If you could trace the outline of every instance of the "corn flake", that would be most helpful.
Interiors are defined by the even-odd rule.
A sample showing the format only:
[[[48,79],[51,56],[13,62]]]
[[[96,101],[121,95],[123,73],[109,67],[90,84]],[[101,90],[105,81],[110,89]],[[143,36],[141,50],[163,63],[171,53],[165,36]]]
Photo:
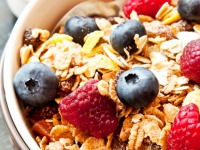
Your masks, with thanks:
[[[88,36],[86,40],[85,44],[84,44],[82,49],[81,52],[85,54],[89,54],[99,41],[100,39],[104,34],[104,32],[102,31],[95,31],[93,32],[88,35],[86,36]]]
[[[196,91],[189,92],[185,98],[184,98],[182,106],[183,105],[184,106],[188,104],[193,103],[197,105],[200,110],[200,90],[194,90]]]
[[[104,55],[100,54],[99,54],[95,56],[89,60],[88,65],[89,68],[100,69],[104,69],[109,70],[118,71],[119,69],[118,65],[108,57]]]
[[[62,34],[54,33],[52,37],[45,43],[48,45],[54,44],[52,45],[54,45],[58,43],[62,43],[64,40],[71,41],[74,39],[70,36],[66,34]]]

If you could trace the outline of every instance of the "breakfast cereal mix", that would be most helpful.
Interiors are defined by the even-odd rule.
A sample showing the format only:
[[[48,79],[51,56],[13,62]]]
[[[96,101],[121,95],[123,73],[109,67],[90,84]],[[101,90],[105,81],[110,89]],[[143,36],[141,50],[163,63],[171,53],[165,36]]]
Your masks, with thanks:
[[[182,106],[188,106],[188,104],[193,103],[200,107],[200,90],[198,83],[191,81],[188,77],[184,76],[181,70],[181,58],[184,48],[191,40],[200,39],[200,24],[182,19],[178,5],[178,0],[166,1],[168,0],[161,0],[159,6],[157,13],[149,15],[135,10],[126,10],[126,5],[135,0],[129,0],[125,6],[124,11],[120,16],[105,18],[102,15],[94,18],[88,16],[89,19],[93,19],[94,29],[88,33],[83,38],[83,44],[79,43],[80,39],[78,35],[73,38],[73,33],[65,32],[66,24],[60,27],[59,33],[54,33],[51,37],[49,31],[35,28],[30,28],[25,31],[24,40],[24,44],[20,50],[21,66],[25,65],[31,62],[40,62],[47,65],[54,71],[59,83],[56,97],[54,103],[51,107],[48,105],[39,107],[26,106],[26,113],[36,135],[36,141],[42,150],[107,150],[126,150],[164,150],[169,149],[168,136],[172,134],[171,127]],[[114,105],[116,113],[116,118],[118,122],[117,126],[110,120],[101,124],[103,125],[110,121],[109,126],[104,126],[105,130],[96,132],[91,129],[85,131],[80,129],[88,127],[78,127],[71,122],[76,122],[76,113],[71,113],[70,111],[66,114],[65,109],[69,109],[73,112],[73,108],[77,105],[77,99],[79,99],[85,94],[84,90],[91,94],[87,99],[93,98],[93,93],[96,89],[101,98],[101,103],[107,100],[104,105]],[[121,78],[125,72],[142,67],[152,72],[158,82],[158,91],[153,99],[148,105],[136,106],[126,97],[121,98],[118,88],[120,82],[124,82]],[[135,45],[129,45],[121,51],[115,50],[120,46],[113,35],[114,30],[129,21],[138,21],[131,24],[142,25],[139,30],[132,38]],[[98,106],[93,106],[90,102],[84,101],[85,104],[78,104],[79,107],[89,105],[96,108],[95,112],[91,110],[89,115],[98,114]],[[138,80],[133,73],[124,77],[128,84],[130,79]],[[50,116],[40,113],[49,109],[51,110],[56,109]],[[142,84],[140,88],[135,94],[142,93],[141,97],[148,94],[143,92]],[[80,115],[85,117],[81,124],[87,123],[87,116],[83,111]],[[70,96],[68,104],[61,109],[63,104],[68,102],[63,100]],[[97,86],[94,91],[90,91],[96,81],[98,81]],[[106,132],[107,128],[111,130],[106,136],[102,137],[102,133]],[[89,125],[95,130],[97,125],[94,122]],[[82,95],[76,95],[72,94],[79,89]],[[113,117],[110,113],[110,110],[106,110],[109,119]],[[143,35],[142,26],[147,34]],[[77,16],[74,19],[84,19]],[[37,117],[34,116],[33,113],[37,113]],[[68,114],[75,116],[71,118]],[[120,44],[125,40],[121,39]],[[152,91],[150,87],[147,91]],[[147,102],[149,97],[145,98]],[[81,110],[80,107],[75,109]]]

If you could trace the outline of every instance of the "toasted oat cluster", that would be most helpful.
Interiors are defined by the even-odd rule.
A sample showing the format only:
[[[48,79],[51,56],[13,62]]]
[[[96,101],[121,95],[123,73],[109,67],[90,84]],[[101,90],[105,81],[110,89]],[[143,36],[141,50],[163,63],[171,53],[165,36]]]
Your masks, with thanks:
[[[23,65],[29,62],[42,62],[53,69],[59,80],[58,96],[53,103],[41,108],[35,108],[27,106],[27,116],[31,122],[36,135],[36,140],[42,150],[105,150],[109,149],[118,150],[137,150],[144,149],[167,150],[167,138],[171,125],[181,106],[185,105],[191,102],[196,103],[200,108],[200,102],[197,100],[200,96],[200,87],[182,75],[180,68],[180,58],[184,46],[191,40],[195,38],[200,38],[200,30],[198,24],[191,24],[181,19],[176,9],[176,5],[171,6],[166,2],[158,12],[155,19],[145,16],[140,15],[138,16],[136,12],[132,12],[131,19],[136,19],[141,21],[145,27],[147,35],[140,37],[136,34],[134,38],[139,52],[135,54],[130,54],[126,51],[126,56],[121,56],[114,50],[110,44],[109,37],[114,27],[126,20],[124,17],[112,17],[112,23],[110,18],[94,18],[100,30],[92,32],[85,37],[85,42],[83,46],[73,42],[73,38],[71,36],[64,34],[62,25],[59,33],[55,33],[50,37],[49,31],[31,28],[26,30],[26,35],[29,34],[28,39],[25,35],[25,42],[20,51],[21,63]],[[76,128],[66,120],[64,120],[59,112],[58,107],[59,102],[67,95],[83,85],[90,79],[99,79],[98,88],[101,95],[110,97],[116,104],[116,110],[118,115],[119,125],[116,131],[105,138],[95,138],[90,136]],[[147,107],[139,109],[135,109],[122,103],[119,99],[116,92],[116,82],[120,71],[128,70],[138,66],[147,68],[153,72],[159,81],[159,93],[153,102]]]

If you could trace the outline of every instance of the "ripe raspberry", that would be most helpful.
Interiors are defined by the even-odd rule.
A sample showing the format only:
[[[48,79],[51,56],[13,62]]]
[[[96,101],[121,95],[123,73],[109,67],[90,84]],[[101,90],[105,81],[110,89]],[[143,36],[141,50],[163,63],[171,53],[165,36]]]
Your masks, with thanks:
[[[180,67],[181,71],[185,77],[189,78],[189,79],[194,81],[198,83],[200,83],[200,39],[199,39],[189,42],[184,48],[182,56],[181,54],[180,63]]]
[[[124,13],[127,18],[130,18],[130,15],[133,10],[136,11],[138,15],[147,15],[152,17],[155,18],[155,16],[158,11],[165,2],[169,2],[172,0],[128,0],[125,4],[123,8]]]
[[[84,86],[84,87],[76,89],[76,90],[67,96],[59,103],[59,107],[62,117],[67,120],[77,128],[78,128],[84,132],[88,133],[88,134],[97,138],[102,138],[107,136],[111,133],[115,131],[118,125],[118,120],[116,116],[116,106],[114,102],[110,99],[107,97],[100,95],[100,94],[97,87],[98,80],[89,80]]]
[[[170,132],[167,140],[168,144],[168,150],[199,150],[200,148],[200,141],[199,143],[200,135],[200,122],[199,117],[200,117],[198,108],[195,104],[191,103],[182,107],[177,115],[174,120],[174,123],[172,124]]]

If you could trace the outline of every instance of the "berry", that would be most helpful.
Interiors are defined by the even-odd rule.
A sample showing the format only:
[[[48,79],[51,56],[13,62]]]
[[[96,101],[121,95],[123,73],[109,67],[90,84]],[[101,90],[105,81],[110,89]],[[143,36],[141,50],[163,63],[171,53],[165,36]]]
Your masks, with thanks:
[[[153,73],[149,70],[143,67],[136,67],[122,73],[119,77],[117,81],[117,86],[116,88],[117,94],[119,98],[123,103],[131,106],[134,108],[139,108],[148,106],[156,97],[159,91],[159,84],[157,79]]]
[[[187,21],[192,21],[200,23],[200,1],[198,0],[180,0],[178,4],[178,11],[182,19],[186,20]]]
[[[200,119],[199,111],[198,107],[195,104],[191,103],[187,105],[186,105],[181,108],[179,112],[175,118],[173,123],[167,140],[168,144],[168,150],[199,150],[200,148],[199,137],[200,139],[200,122],[199,117]]]
[[[181,56],[180,61],[180,67],[181,71],[185,77],[189,78],[189,79],[194,81],[198,83],[200,83],[200,39],[196,39],[198,40],[193,40],[187,44],[184,48],[183,53]]]
[[[99,29],[94,19],[95,18],[85,17],[78,16],[74,16],[70,18],[65,24],[65,33],[73,37],[74,42],[79,43],[81,45],[85,44],[84,43],[84,37],[88,34],[94,31],[99,30]]]
[[[38,106],[42,106],[46,104],[55,98],[56,96],[58,84],[58,80],[55,74],[51,68],[44,64],[39,62],[30,62],[21,67],[17,72],[14,77],[13,83],[16,93],[19,98],[24,104],[36,107]]]
[[[165,2],[170,2],[170,0],[128,0],[125,4],[123,8],[123,11],[126,17],[129,18],[130,18],[130,15],[133,10],[136,11],[138,15],[145,15],[150,16],[154,18],[155,18],[156,14],[161,7]]]
[[[113,48],[122,55],[126,55],[125,51],[123,50],[126,49],[131,54],[136,52],[138,51],[134,38],[134,37],[137,33],[140,37],[146,35],[146,31],[142,23],[136,20],[127,20],[116,27],[113,31],[110,36],[110,41]]]
[[[100,95],[100,94],[97,87],[98,80],[90,80],[81,88],[79,88],[74,91],[67,96],[59,103],[59,107],[61,114],[64,119],[69,121],[70,123],[84,132],[85,132],[91,136],[93,136],[97,138],[102,138],[107,136],[111,133],[115,131],[118,125],[118,120],[116,116],[116,106],[114,102],[112,100],[105,96]]]

